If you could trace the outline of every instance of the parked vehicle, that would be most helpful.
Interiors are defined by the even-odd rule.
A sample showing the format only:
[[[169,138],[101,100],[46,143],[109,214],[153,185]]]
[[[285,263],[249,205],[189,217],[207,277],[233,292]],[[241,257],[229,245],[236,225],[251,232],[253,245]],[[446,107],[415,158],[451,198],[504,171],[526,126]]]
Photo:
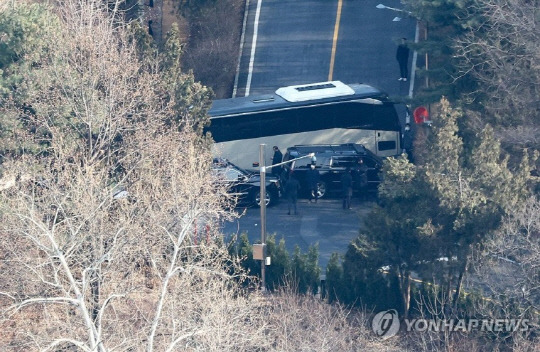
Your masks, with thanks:
[[[381,181],[379,174],[383,161],[382,159],[360,144],[340,144],[338,145],[327,144],[323,145],[298,145],[288,148],[284,156],[284,161],[291,160],[314,152],[316,159],[315,164],[320,176],[320,181],[318,185],[318,197],[326,197],[333,193],[338,195],[341,190],[341,177],[348,167],[353,175],[353,192],[359,193],[362,186],[362,178],[364,171],[366,176],[363,180],[365,183],[365,190],[372,193],[376,191],[378,186]],[[301,185],[303,191],[306,192],[308,189],[306,177],[307,171],[312,163],[309,159],[294,161],[289,165],[289,170],[293,170]],[[363,170],[359,165],[361,159],[364,165]]]
[[[250,96],[215,100],[209,112],[211,124],[204,131],[211,132],[214,143],[215,152],[243,168],[250,170],[257,167],[259,162],[259,147],[261,143],[268,145],[266,155],[271,156],[271,146],[285,147],[295,144],[307,144],[313,141],[320,143],[360,143],[380,157],[399,155],[402,149],[400,143],[401,128],[395,104],[388,97],[387,93],[366,84],[345,84],[339,81],[332,81],[283,87],[276,90],[274,94],[257,96]]]
[[[229,193],[237,197],[238,201],[237,205],[251,206],[255,205],[259,206],[261,201],[260,192],[260,175],[255,173],[251,173],[237,166],[225,159],[214,159],[212,167],[212,171],[216,177],[217,182],[224,182],[229,188]],[[280,191],[280,184],[278,179],[270,175],[266,175],[266,195],[264,198],[266,205],[270,206],[275,204],[279,201]]]

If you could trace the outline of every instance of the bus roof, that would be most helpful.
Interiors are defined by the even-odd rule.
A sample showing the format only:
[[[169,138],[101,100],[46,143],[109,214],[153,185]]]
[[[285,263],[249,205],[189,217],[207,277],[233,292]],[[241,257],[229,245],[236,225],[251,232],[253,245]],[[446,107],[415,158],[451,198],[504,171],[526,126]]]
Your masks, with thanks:
[[[364,103],[380,104],[388,98],[386,93],[366,84],[344,84],[339,81],[332,81],[311,84],[283,87],[276,90],[275,94],[252,96],[214,100],[209,113],[211,117],[220,117],[237,114],[294,107],[297,106],[307,106],[330,102],[357,100],[365,99]]]

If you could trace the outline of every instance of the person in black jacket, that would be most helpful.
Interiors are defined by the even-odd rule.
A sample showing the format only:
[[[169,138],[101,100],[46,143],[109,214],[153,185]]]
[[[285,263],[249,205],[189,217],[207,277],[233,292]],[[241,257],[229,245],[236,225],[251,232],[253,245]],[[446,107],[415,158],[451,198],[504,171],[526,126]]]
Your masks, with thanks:
[[[274,152],[272,160],[272,165],[274,165],[282,162],[283,156],[283,155],[279,149],[278,146],[274,146],[273,149]],[[276,166],[278,167],[272,167],[272,173],[274,176],[279,178],[282,172],[282,167],[280,166]]]
[[[356,166],[355,171],[355,175],[354,179],[359,191],[359,196],[361,200],[366,200],[367,198],[367,191],[368,181],[367,174],[368,168],[364,163],[363,159],[360,158]]]
[[[402,38],[401,40],[401,44],[398,46],[396,54],[396,58],[399,64],[400,70],[400,78],[397,80],[403,81],[407,81],[408,71],[408,67],[409,49],[407,46],[406,38]]]
[[[291,215],[291,208],[292,206],[294,210],[294,214],[297,215],[297,205],[298,191],[300,187],[299,181],[296,178],[292,170],[289,175],[288,179],[285,185],[285,192],[287,196],[288,202],[288,215]]]
[[[412,164],[413,162],[413,133],[410,128],[410,124],[406,123],[404,131],[402,135],[402,144],[403,152],[407,154],[408,159]]]
[[[351,205],[351,199],[353,190],[352,187],[353,179],[352,177],[350,168],[347,168],[346,171],[341,177],[340,181],[341,181],[343,200],[343,209],[350,209]]]
[[[318,185],[320,178],[320,174],[318,169],[317,171],[315,164],[311,164],[306,176],[309,189],[309,200],[311,203],[314,198],[315,202],[316,203],[317,203],[318,197]]]

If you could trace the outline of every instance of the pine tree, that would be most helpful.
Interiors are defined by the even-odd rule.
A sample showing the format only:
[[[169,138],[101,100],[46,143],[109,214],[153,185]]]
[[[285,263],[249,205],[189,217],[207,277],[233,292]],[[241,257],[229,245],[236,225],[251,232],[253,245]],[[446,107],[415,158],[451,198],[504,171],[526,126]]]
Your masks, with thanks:
[[[58,30],[59,22],[47,6],[39,4],[24,5],[14,2],[5,5],[6,9],[0,12],[0,32],[2,36],[0,43],[0,96],[3,100],[0,104],[0,137],[2,141],[0,148],[0,165],[8,155],[19,156],[23,154],[36,154],[46,149],[47,144],[42,141],[47,132],[32,120],[35,110],[29,98],[35,85],[35,79],[34,72],[40,69],[42,62],[47,56],[55,41],[55,34]]]
[[[358,286],[352,278],[359,277],[358,271],[374,271],[383,266],[390,267],[389,274],[398,280],[403,315],[407,316],[410,305],[411,273],[416,273],[443,286],[447,298],[454,291],[453,303],[455,307],[460,297],[463,279],[467,273],[472,249],[483,244],[489,234],[497,229],[503,217],[514,207],[525,200],[529,191],[529,161],[525,155],[520,168],[514,171],[509,169],[507,157],[503,157],[499,142],[495,138],[492,129],[488,127],[479,135],[474,145],[465,147],[460,133],[458,121],[463,117],[461,111],[451,108],[448,100],[442,99],[440,105],[440,111],[434,118],[434,123],[425,149],[430,151],[423,156],[424,165],[412,165],[404,157],[387,159],[383,168],[384,177],[379,189],[380,205],[375,208],[365,222],[366,228],[362,236],[353,242],[343,264],[345,277],[351,276],[351,287],[359,287],[353,295],[366,297],[367,286]],[[368,283],[365,275],[356,281]]]
[[[260,266],[257,261],[253,259],[253,247],[250,243],[248,237],[246,233],[241,233],[239,241],[237,245],[237,257],[241,259],[242,267],[246,270],[249,275],[258,275],[260,272]],[[232,245],[230,249],[234,248]]]
[[[297,245],[295,248],[292,259],[292,276],[295,282],[298,293],[304,294],[309,292],[313,294],[317,293],[320,276],[320,269],[318,265],[318,259],[319,255],[318,250],[318,244],[309,246],[308,253],[302,254],[299,247]]]
[[[291,259],[285,245],[285,241],[282,237],[277,244],[275,234],[274,235],[268,236],[266,240],[267,250],[267,255],[271,257],[271,265],[266,267],[266,284],[268,289],[274,290],[288,281],[291,275]]]
[[[343,266],[338,253],[332,253],[326,268],[326,278],[325,282],[326,286],[326,290],[325,294],[328,301],[330,303],[338,301],[344,289],[345,285],[343,275]]]
[[[192,72],[183,72],[181,60],[184,46],[181,41],[178,27],[175,23],[167,34],[163,48],[160,54],[162,63],[161,70],[162,82],[173,94],[171,97],[175,103],[175,109],[179,112],[178,119],[180,121],[187,119],[194,127],[197,132],[202,133],[203,127],[209,124],[209,119],[207,112],[210,107],[211,100],[214,96],[213,90],[196,81]]]
[[[418,51],[420,63],[424,57],[427,61],[422,64],[427,66],[417,68],[418,75],[426,84],[419,88],[415,98],[417,102],[423,104],[436,103],[442,96],[446,96],[453,101],[460,98],[463,94],[467,94],[476,90],[476,82],[468,75],[459,74],[458,62],[455,58],[455,42],[465,33],[466,27],[465,18],[469,21],[481,21],[474,11],[474,0],[444,0],[440,1],[418,0],[408,0],[405,5],[407,10],[412,12],[413,16],[418,19],[421,27],[420,42],[412,47]]]
[[[516,204],[525,200],[528,193],[527,181],[529,170],[526,155],[521,168],[513,173],[508,169],[508,157],[503,157],[499,142],[495,139],[492,128],[488,126],[478,137],[478,143],[472,147],[469,156],[464,153],[463,142],[458,133],[457,120],[463,116],[459,111],[451,108],[447,100],[443,99],[441,103],[441,113],[435,122],[431,148],[432,152],[426,162],[424,179],[439,201],[441,215],[438,220],[432,220],[443,229],[439,234],[442,249],[440,253],[450,259],[457,258],[457,262],[449,266],[452,272],[448,276],[448,290],[455,276],[454,306],[457,304],[461,290],[463,278],[468,269],[471,251],[474,246],[482,244],[488,234],[498,228],[502,218]]]

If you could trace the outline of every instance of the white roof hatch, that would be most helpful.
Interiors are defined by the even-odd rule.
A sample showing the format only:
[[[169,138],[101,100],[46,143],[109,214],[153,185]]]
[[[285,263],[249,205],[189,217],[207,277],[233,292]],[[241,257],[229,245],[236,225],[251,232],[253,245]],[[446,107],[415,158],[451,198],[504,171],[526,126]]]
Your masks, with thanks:
[[[339,81],[326,81],[328,82],[313,83],[309,84],[284,87],[277,89],[275,93],[284,99],[290,102],[297,102],[342,96],[354,95],[355,91],[349,86]]]

